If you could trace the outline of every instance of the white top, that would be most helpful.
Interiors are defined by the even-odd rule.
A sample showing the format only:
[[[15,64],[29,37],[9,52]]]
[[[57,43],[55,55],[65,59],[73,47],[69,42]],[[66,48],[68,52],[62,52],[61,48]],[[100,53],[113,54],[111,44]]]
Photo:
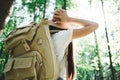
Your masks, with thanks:
[[[59,31],[59,32],[52,35],[52,38],[55,51],[59,64],[61,64],[62,60],[63,62],[64,53],[65,55],[65,50],[68,46],[69,44],[72,40],[73,29],[67,29],[69,30],[65,30]],[[62,71],[60,73],[60,77],[61,77],[65,80],[66,80],[66,71],[65,67],[66,69],[65,65],[65,61],[64,60],[64,64],[61,65],[63,65],[61,69]]]

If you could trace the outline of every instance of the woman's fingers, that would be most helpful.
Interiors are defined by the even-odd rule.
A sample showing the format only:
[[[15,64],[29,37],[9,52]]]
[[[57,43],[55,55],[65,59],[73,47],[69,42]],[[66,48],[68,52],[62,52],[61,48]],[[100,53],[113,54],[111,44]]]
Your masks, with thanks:
[[[63,23],[67,22],[68,16],[65,10],[61,9],[57,9],[59,10],[56,10],[53,16],[53,22],[58,23]]]
[[[63,11],[59,9],[54,12],[58,12],[59,14],[63,13]]]
[[[60,9],[59,9],[55,11],[55,14],[61,14],[66,13],[66,10]]]
[[[59,15],[54,15],[53,18],[56,18],[61,19],[61,16]]]

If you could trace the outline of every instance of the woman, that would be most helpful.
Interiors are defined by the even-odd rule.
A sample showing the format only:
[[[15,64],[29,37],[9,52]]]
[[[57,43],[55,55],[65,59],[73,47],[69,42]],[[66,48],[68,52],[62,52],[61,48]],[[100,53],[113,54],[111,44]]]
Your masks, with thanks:
[[[74,39],[80,38],[85,36],[91,33],[92,32],[93,32],[98,28],[98,24],[94,22],[82,19],[79,19],[73,18],[69,16],[68,15],[66,11],[62,9],[57,9],[59,10],[56,10],[53,16],[53,19],[49,21],[49,23],[50,27],[54,27],[55,28],[60,29],[60,31],[54,34],[52,34],[52,38],[55,49],[55,52],[57,56],[59,64],[62,65],[60,74],[60,78],[57,80],[73,80],[74,78],[75,71],[74,68],[74,63],[72,59],[73,55],[74,54],[68,53],[68,71],[67,73],[66,66],[64,58],[65,54],[65,50],[72,41]],[[76,24],[84,27],[81,28],[79,29],[74,29],[71,27],[75,25]],[[68,49],[70,50],[73,48]]]

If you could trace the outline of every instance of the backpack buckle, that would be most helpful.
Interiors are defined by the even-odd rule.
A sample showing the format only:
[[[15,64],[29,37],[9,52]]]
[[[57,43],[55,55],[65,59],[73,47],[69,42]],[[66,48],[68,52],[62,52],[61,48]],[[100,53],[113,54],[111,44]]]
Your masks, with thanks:
[[[26,51],[29,51],[30,49],[30,48],[27,42],[25,41],[27,40],[22,40],[23,45]]]

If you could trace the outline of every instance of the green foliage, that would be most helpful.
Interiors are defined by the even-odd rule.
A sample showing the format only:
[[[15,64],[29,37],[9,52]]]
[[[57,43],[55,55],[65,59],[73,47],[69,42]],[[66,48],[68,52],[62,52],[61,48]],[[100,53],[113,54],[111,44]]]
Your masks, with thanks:
[[[77,65],[76,67],[77,71],[77,80],[93,80],[94,70],[90,69],[89,66],[81,66]]]
[[[3,41],[1,41],[5,38],[6,38],[10,31],[14,29],[13,25],[12,27],[13,23],[12,25],[13,21],[11,20],[9,20],[7,26],[6,24],[6,28],[5,28],[3,33],[1,37],[0,35],[1,39],[0,37],[1,42],[0,40],[0,76],[3,76],[1,74],[2,74],[4,67],[5,64],[8,59],[8,56],[5,51],[5,45]]]
[[[56,0],[56,7],[57,9],[62,8],[63,8],[63,7],[65,4],[64,5],[64,0]],[[70,8],[74,6],[73,5],[71,1],[72,0],[66,0],[66,7],[66,8]]]
[[[95,68],[99,68],[98,67],[96,64],[95,62],[94,64],[94,58],[96,57],[95,48],[95,47],[92,42],[95,40],[91,41],[89,40],[92,38],[94,38],[90,36],[81,40],[78,40],[77,44],[75,45],[79,48],[76,49],[76,60],[77,64],[76,62],[77,66],[76,64],[77,72],[77,80],[93,80],[95,74],[94,71]]]
[[[36,21],[40,21],[43,17],[45,13],[43,12],[47,9],[45,8],[49,5],[45,5],[49,3],[49,0],[45,1],[46,0],[27,0],[29,1],[22,0],[22,4],[24,7],[25,8],[26,6],[28,14],[28,15],[32,15],[33,16],[33,20]]]
[[[4,49],[5,46],[3,42],[0,42],[0,77],[3,71],[4,67],[4,66],[8,58],[7,59],[8,55],[7,57],[5,50]]]

